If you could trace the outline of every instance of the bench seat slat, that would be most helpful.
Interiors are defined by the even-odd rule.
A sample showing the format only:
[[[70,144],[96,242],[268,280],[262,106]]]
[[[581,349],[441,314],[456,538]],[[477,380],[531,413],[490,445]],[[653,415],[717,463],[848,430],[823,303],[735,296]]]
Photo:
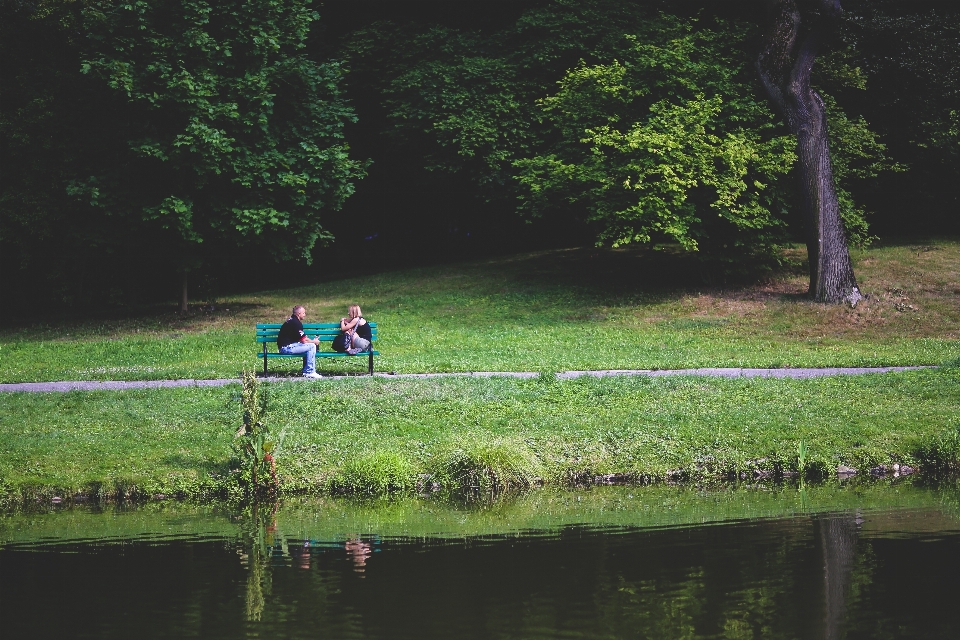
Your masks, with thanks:
[[[309,337],[316,337],[322,339],[326,338],[331,340],[341,333],[338,331],[326,331],[322,332],[312,331],[306,331],[306,335]],[[257,333],[255,337],[258,342],[265,342],[276,341],[278,337],[278,333],[275,332],[271,333]],[[374,339],[378,338],[376,330],[370,332]]]
[[[339,329],[339,322],[334,323],[303,323],[303,327],[306,329]],[[255,326],[257,330],[270,330],[268,329],[278,330],[282,327],[282,323],[259,323]],[[373,322],[368,322],[369,326],[372,328],[377,328],[377,323]]]
[[[277,336],[257,336],[254,340],[258,343],[276,343],[277,339]],[[315,337],[322,342],[332,342],[336,337],[336,335],[308,334],[311,338]],[[372,336],[375,341],[377,338],[377,334],[373,332]]]
[[[266,357],[270,359],[275,358],[303,358],[303,354],[284,354],[273,352],[267,352]],[[354,357],[349,354],[340,352],[317,352],[315,357]],[[371,353],[365,351],[354,355],[358,356],[367,356]],[[257,352],[257,357],[262,359],[265,355],[261,352]],[[380,355],[380,351],[373,351],[372,355],[376,356]]]

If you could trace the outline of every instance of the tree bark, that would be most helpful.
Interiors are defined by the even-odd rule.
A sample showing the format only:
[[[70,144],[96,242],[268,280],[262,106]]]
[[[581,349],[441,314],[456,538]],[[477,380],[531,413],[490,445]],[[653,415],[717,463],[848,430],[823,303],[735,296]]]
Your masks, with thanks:
[[[768,0],[770,14],[757,63],[760,77],[770,99],[792,133],[797,137],[798,167],[802,210],[806,224],[810,277],[809,293],[815,301],[837,303],[847,300],[856,305],[859,295],[842,222],[833,178],[824,100],[810,87],[810,77],[820,40],[825,31],[839,19],[841,8],[838,0]]]
[[[182,275],[182,288],[181,295],[180,312],[185,313],[188,311],[188,272],[183,270]]]

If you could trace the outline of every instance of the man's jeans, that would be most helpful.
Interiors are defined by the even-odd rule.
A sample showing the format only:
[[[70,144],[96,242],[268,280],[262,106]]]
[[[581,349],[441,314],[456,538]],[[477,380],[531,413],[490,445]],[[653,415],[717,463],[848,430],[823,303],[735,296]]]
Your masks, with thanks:
[[[317,346],[313,343],[310,342],[306,343],[296,343],[284,346],[279,349],[279,353],[287,355],[296,355],[303,354],[303,359],[304,363],[302,373],[306,374],[315,372],[315,357]]]

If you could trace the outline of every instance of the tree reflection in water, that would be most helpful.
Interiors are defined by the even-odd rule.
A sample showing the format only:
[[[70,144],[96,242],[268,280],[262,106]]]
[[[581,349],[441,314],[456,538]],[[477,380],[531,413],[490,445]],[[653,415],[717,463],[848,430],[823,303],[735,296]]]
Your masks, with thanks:
[[[846,601],[856,554],[860,525],[862,521],[858,512],[819,517],[814,521],[815,533],[821,549],[823,561],[823,585],[824,591],[823,638],[829,640],[841,637],[844,622],[846,618]]]
[[[71,511],[0,522],[0,558],[0,604],[9,637],[180,637],[401,638],[502,638],[574,636],[620,638],[873,638],[960,637],[960,610],[954,604],[960,555],[960,492],[935,494],[938,505],[880,510],[868,506],[815,514],[817,487],[807,488],[812,506],[803,515],[706,522],[689,526],[641,527],[576,524],[502,532],[505,516],[492,510],[442,512],[436,504],[419,530],[409,512],[391,513],[392,504],[362,505],[329,502],[304,512],[263,502],[245,507],[242,513],[197,512],[175,504],[98,514]],[[477,521],[468,535],[424,535],[425,530],[441,530],[436,514]],[[666,487],[649,498],[650,512],[671,509]],[[45,527],[28,542],[15,542],[21,526]],[[108,523],[127,527],[125,536],[103,535]],[[51,532],[72,536],[67,542],[51,543]],[[90,616],[89,611],[108,608],[111,616]],[[49,615],[51,601],[57,603],[59,616]],[[604,516],[619,514],[616,503]],[[612,497],[628,499],[626,490]]]

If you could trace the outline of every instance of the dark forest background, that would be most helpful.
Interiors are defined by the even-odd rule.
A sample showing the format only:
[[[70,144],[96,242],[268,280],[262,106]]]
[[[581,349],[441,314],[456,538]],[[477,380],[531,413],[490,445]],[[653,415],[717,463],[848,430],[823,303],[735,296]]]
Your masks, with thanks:
[[[117,11],[118,3],[0,1],[0,291],[8,320],[38,303],[89,311],[165,302],[179,298],[186,281],[191,302],[250,288],[282,286],[384,269],[540,248],[592,244],[695,242],[703,258],[742,278],[735,256],[751,255],[748,275],[762,272],[776,247],[801,238],[792,208],[790,174],[776,142],[783,135],[767,112],[752,66],[765,2],[627,2],[379,0],[219,3],[207,23],[214,39],[190,27],[204,2],[132,3],[141,13]],[[960,232],[960,10],[951,2],[843,0],[844,19],[818,61],[818,89],[829,95],[834,154],[839,156],[849,235],[854,243]],[[691,100],[715,90],[725,103],[707,129],[750,131],[767,164],[751,170],[771,187],[753,196],[766,221],[747,224],[735,215],[678,232],[661,223],[623,222],[629,203],[597,185],[636,170],[638,159],[612,153],[597,165],[578,139],[599,122],[640,122],[654,98]],[[690,33],[693,50],[675,51],[694,70],[674,68],[639,45],[656,43],[661,53]],[[617,73],[632,81],[615,96],[595,91],[581,77]],[[701,185],[688,190],[689,220],[706,220],[712,196]],[[217,77],[194,74],[191,87],[166,63],[180,56]],[[550,170],[560,161],[583,172],[572,188]],[[219,95],[240,107],[228,114]],[[266,92],[275,96],[269,108],[258,102]],[[553,112],[537,101],[552,95]],[[577,120],[595,111],[596,123]],[[645,82],[653,89],[628,93]]]

